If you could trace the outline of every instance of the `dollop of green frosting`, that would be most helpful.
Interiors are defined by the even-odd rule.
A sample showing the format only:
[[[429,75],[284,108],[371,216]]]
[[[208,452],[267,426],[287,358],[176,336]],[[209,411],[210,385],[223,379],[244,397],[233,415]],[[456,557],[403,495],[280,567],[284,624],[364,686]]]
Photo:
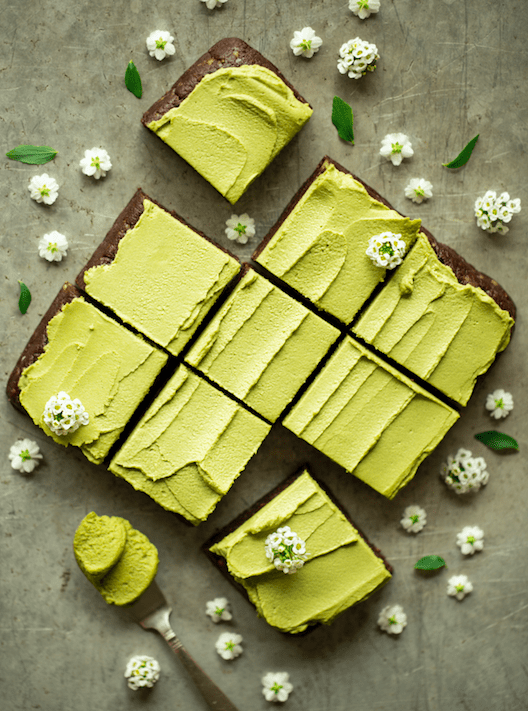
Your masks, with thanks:
[[[289,486],[238,527],[210,549],[215,554],[225,558],[229,572],[246,590],[259,615],[265,618],[268,623],[284,632],[297,633],[318,622],[328,624],[341,612],[370,595],[391,577],[382,560],[378,558],[341,511],[306,471]],[[306,542],[307,559],[303,567],[292,576],[275,569],[265,556],[265,540],[268,535],[285,524]]]
[[[260,65],[243,65],[239,67],[223,68],[205,76],[179,106],[171,109],[160,119],[147,126],[180,155],[233,204],[310,118],[312,111],[309,105],[298,100],[293,92],[275,73]]]
[[[386,270],[373,264],[366,252],[370,238],[387,231],[400,234],[408,250],[417,238],[421,221],[406,218],[370,197],[365,188],[350,175],[339,170],[329,162],[323,171],[313,182],[257,258],[257,262],[323,309],[348,325],[379,282],[385,280]]]

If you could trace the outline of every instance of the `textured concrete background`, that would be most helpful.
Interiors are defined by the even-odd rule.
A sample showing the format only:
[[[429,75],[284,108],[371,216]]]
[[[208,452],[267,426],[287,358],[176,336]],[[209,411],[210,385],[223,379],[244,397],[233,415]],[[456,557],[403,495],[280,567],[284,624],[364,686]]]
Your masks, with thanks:
[[[208,522],[192,530],[101,467],[90,465],[80,452],[55,445],[4,400],[1,404],[1,653],[2,707],[11,711],[118,711],[141,708],[164,711],[206,708],[162,639],[137,627],[105,603],[78,570],[72,554],[72,536],[80,520],[89,511],[126,517],[158,546],[161,561],[158,580],[174,608],[172,624],[192,654],[243,711],[267,709],[260,687],[260,675],[271,670],[289,670],[295,689],[286,706],[292,711],[493,711],[526,709],[528,624],[526,414],[526,225],[527,5],[521,0],[381,0],[381,12],[363,22],[351,14],[345,0],[229,0],[221,10],[209,11],[199,0],[113,0],[3,0],[0,4],[0,113],[3,153],[21,143],[48,144],[60,151],[55,160],[42,168],[0,159],[3,279],[0,284],[3,378],[7,377],[26,342],[64,280],[73,279],[138,186],[225,246],[224,223],[233,210],[202,178],[138,123],[142,114],[198,56],[223,36],[239,36],[261,51],[282,70],[315,108],[313,119],[235,206],[255,217],[260,239],[325,152],[358,174],[407,215],[420,217],[433,234],[504,285],[518,304],[519,316],[512,344],[478,386],[459,422],[422,466],[413,482],[390,503],[278,426]],[[367,602],[344,614],[334,625],[301,638],[285,637],[266,625],[199,552],[200,545],[217,529],[306,461],[396,567],[393,581]],[[475,496],[456,497],[438,479],[439,464],[462,445],[487,458],[490,484]],[[509,418],[497,426],[519,440],[521,452],[500,457],[472,438],[493,424],[483,407],[486,394],[498,386],[512,391],[516,405]],[[473,202],[488,189],[507,190],[525,205],[505,237],[487,235],[474,224]],[[217,595],[228,595],[235,615],[231,628],[244,636],[245,653],[231,664],[220,659],[213,646],[220,631],[204,614],[205,601]],[[381,57],[377,71],[358,82],[337,73],[336,60],[340,44],[357,36],[377,44]],[[122,676],[127,659],[136,652],[158,657],[163,676],[150,694],[129,691]],[[6,453],[20,435],[39,441],[45,463],[25,478],[10,468]],[[329,118],[334,93],[351,102],[355,115],[356,146],[341,142]],[[401,131],[410,135],[416,154],[397,169],[377,153],[384,134]],[[81,174],[78,164],[85,149],[98,145],[108,149],[114,166],[106,179],[97,182]],[[27,188],[30,177],[46,171],[60,182],[59,198],[51,208],[31,202]],[[37,256],[38,238],[53,229],[65,233],[71,245],[66,260],[51,265]],[[293,31],[310,24],[325,41],[314,59],[295,58],[288,47]],[[409,624],[398,639],[377,630],[377,614],[385,604],[403,604]],[[147,55],[144,39],[156,28],[175,34],[176,56],[161,63]],[[485,551],[467,560],[455,545],[456,533],[470,523],[484,528]],[[402,510],[413,502],[427,508],[427,529],[412,538],[398,526]],[[410,177],[425,177],[434,184],[434,198],[419,207],[404,197],[403,189]],[[444,556],[450,569],[426,578],[413,572],[414,561],[429,552]],[[461,603],[445,595],[449,575],[468,573],[475,591]],[[442,167],[478,132],[481,137],[469,165],[453,173]],[[124,70],[132,58],[142,75],[145,96],[139,101],[123,87]],[[30,286],[34,299],[25,317],[18,312],[18,278]],[[247,258],[257,243],[257,237],[237,254]]]

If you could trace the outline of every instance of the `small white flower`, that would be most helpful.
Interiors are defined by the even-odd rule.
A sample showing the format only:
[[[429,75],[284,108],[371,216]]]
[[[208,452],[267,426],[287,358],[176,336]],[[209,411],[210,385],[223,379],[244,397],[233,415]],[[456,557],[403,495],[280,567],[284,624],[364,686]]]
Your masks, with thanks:
[[[12,468],[23,473],[30,473],[39,465],[42,455],[37,444],[33,441],[26,438],[19,440],[12,445],[9,452],[8,457],[11,463]]]
[[[488,484],[489,476],[485,460],[481,457],[472,457],[471,451],[460,448],[454,457],[449,456],[447,462],[443,464],[440,473],[447,486],[459,494],[467,493],[469,490],[478,491],[484,485]]]
[[[386,232],[379,235],[376,235],[370,238],[366,252],[366,254],[376,266],[388,269],[393,269],[401,263],[404,256],[406,247],[405,243],[401,238],[401,234],[397,234],[390,232]]]
[[[60,436],[66,435],[75,432],[82,425],[87,425],[89,422],[89,416],[79,399],[72,399],[66,392],[60,391],[56,396],[52,396],[46,403],[43,416],[44,422],[52,432]]]
[[[361,19],[369,18],[370,14],[379,12],[380,6],[380,0],[349,0],[349,9],[356,15]]]
[[[290,46],[296,56],[302,55],[307,58],[311,58],[319,49],[322,45],[322,39],[316,35],[314,30],[310,27],[306,27],[299,31],[294,31],[293,39],[290,42]]]
[[[220,635],[215,645],[217,653],[225,660],[231,660],[239,656],[243,650],[240,645],[243,640],[242,636],[239,634],[226,632]]]
[[[457,544],[461,549],[462,555],[473,555],[477,551],[481,551],[484,546],[484,532],[477,526],[465,526],[461,532],[457,534]]]
[[[414,152],[409,138],[404,133],[397,133],[393,134],[387,134],[382,140],[380,152],[381,155],[392,161],[393,165],[399,166],[404,158],[409,158],[413,156]]]
[[[456,599],[460,601],[473,590],[473,586],[466,575],[455,575],[448,580],[447,589],[447,595],[456,597]]]
[[[418,204],[432,197],[432,183],[422,178],[411,178],[405,189],[405,196]]]
[[[212,620],[215,624],[221,621],[228,621],[232,619],[232,616],[229,610],[229,601],[224,597],[216,598],[206,603],[206,615],[210,616]]]
[[[167,56],[174,55],[175,49],[173,42],[175,38],[167,31],[156,30],[150,34],[146,41],[146,45],[150,55],[160,61],[164,59]]]
[[[50,177],[46,172],[45,174],[33,176],[30,181],[28,188],[32,199],[39,203],[50,205],[54,203],[58,196],[59,185],[55,179]]]
[[[405,626],[407,625],[407,617],[399,603],[395,605],[390,605],[383,608],[378,617],[378,626],[384,631],[390,634],[400,634]]]
[[[424,509],[416,505],[410,505],[403,511],[403,517],[400,522],[403,528],[410,533],[417,533],[421,531],[427,523],[426,518],[426,513]]]
[[[38,247],[39,251],[39,256],[49,261],[60,261],[67,255],[68,241],[64,235],[56,231],[51,231],[53,232],[44,235],[39,241]]]
[[[255,236],[255,221],[245,213],[239,216],[234,214],[226,221],[226,227],[225,232],[229,240],[233,240],[245,245],[249,238]]]
[[[263,676],[261,681],[263,686],[262,693],[267,701],[276,702],[282,702],[286,701],[289,695],[293,691],[293,686],[289,680],[289,674],[286,672],[269,672]]]
[[[130,659],[126,667],[124,675],[127,679],[129,688],[136,690],[145,687],[151,688],[159,678],[160,674],[160,666],[155,658],[145,655],[140,656],[135,656]]]
[[[505,234],[510,230],[505,224],[511,222],[513,215],[521,211],[520,199],[511,200],[508,192],[501,193],[498,197],[495,191],[487,191],[484,196],[476,199],[474,209],[474,213],[479,227],[491,234],[496,233]]]
[[[268,535],[265,541],[265,554],[268,560],[273,563],[276,569],[288,574],[293,574],[303,567],[306,557],[306,547],[305,542],[292,531],[288,525],[277,529],[277,531]]]
[[[514,407],[512,395],[502,389],[498,389],[487,396],[486,403],[486,409],[490,411],[490,416],[496,419],[505,418]]]
[[[228,1],[226,0],[200,0],[206,4],[207,8],[211,10],[216,8],[216,7],[220,6],[226,2]]]
[[[109,155],[105,149],[95,147],[90,150],[85,150],[84,157],[80,162],[80,166],[84,174],[88,176],[92,176],[96,179],[106,176],[106,172],[112,168],[112,166]]]
[[[377,68],[375,63],[379,56],[377,48],[375,44],[371,44],[356,37],[343,44],[339,51],[339,58],[337,62],[338,71],[342,74],[348,74],[349,78],[359,79],[369,71],[373,71]]]

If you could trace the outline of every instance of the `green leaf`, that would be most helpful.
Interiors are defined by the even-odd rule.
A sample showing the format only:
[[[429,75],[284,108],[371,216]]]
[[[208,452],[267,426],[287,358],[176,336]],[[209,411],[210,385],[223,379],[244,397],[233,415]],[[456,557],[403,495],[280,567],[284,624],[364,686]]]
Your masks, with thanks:
[[[54,159],[57,154],[57,151],[47,146],[20,145],[5,154],[8,158],[28,164],[42,165]]]
[[[18,280],[20,285],[19,309],[22,314],[26,313],[29,306],[32,298],[29,289],[22,281]]]
[[[460,167],[464,165],[468,162],[471,155],[479,137],[478,133],[463,149],[457,157],[452,161],[443,165],[443,166],[451,169],[455,169]]]
[[[506,434],[492,430],[476,434],[475,438],[494,450],[514,449],[518,451],[519,446],[516,440],[512,437]]]
[[[332,122],[337,129],[339,137],[354,144],[353,121],[353,113],[351,107],[343,100],[339,96],[334,96],[332,110]]]
[[[132,93],[138,98],[141,98],[142,94],[142,85],[140,76],[138,71],[134,63],[130,61],[127,67],[125,74],[125,84],[128,90]]]
[[[430,555],[421,558],[415,565],[414,568],[420,570],[436,570],[442,567],[446,566],[444,559],[439,556],[435,555]]]

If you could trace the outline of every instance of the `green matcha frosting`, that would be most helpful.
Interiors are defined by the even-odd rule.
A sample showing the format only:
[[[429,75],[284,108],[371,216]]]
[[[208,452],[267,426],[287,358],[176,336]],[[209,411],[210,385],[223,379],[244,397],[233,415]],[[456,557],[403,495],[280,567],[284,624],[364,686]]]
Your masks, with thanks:
[[[127,538],[127,532],[123,519],[118,517],[98,516],[92,511],[83,519],[74,536],[74,553],[79,566],[87,578],[94,584],[105,576],[117,563],[123,553]]]
[[[346,337],[312,384],[284,420],[285,426],[386,497],[391,498],[413,477],[420,463],[436,446],[459,417],[458,413],[379,358],[351,338]]]
[[[291,89],[273,72],[261,65],[243,65],[239,67],[223,68],[205,76],[179,106],[171,109],[160,119],[147,126],[180,155],[233,204],[310,118],[312,111],[309,105],[298,100]]]
[[[215,554],[225,558],[229,572],[246,590],[259,615],[265,618],[268,623],[284,632],[298,633],[317,622],[328,624],[342,611],[367,597],[391,578],[382,560],[378,558],[337,506],[305,471],[289,486],[272,499],[241,525],[210,549]],[[306,542],[307,558],[304,565],[296,574],[288,575],[275,569],[265,556],[265,539],[269,535],[285,524]]]

